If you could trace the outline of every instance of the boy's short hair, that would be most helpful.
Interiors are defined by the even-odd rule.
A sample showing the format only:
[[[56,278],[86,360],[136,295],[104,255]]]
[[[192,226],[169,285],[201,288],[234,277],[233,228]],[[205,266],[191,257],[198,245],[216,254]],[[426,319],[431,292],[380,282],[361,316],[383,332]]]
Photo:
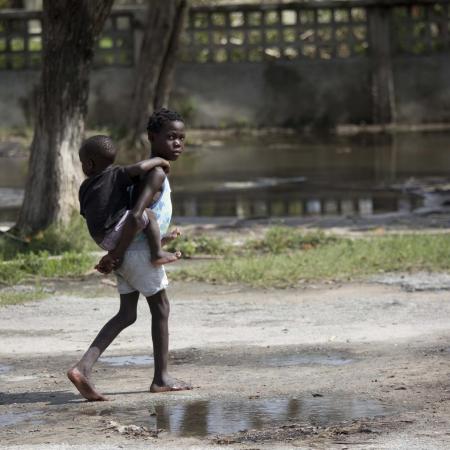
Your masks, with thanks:
[[[174,111],[164,108],[155,111],[149,118],[147,128],[147,133],[156,133],[160,132],[163,127],[166,123],[175,121],[179,121],[184,123],[184,120],[180,114]]]
[[[113,163],[115,159],[117,152],[116,148],[111,138],[107,136],[103,135],[95,135],[83,141],[79,151],[80,156],[86,156],[92,159],[97,160],[101,160]]]

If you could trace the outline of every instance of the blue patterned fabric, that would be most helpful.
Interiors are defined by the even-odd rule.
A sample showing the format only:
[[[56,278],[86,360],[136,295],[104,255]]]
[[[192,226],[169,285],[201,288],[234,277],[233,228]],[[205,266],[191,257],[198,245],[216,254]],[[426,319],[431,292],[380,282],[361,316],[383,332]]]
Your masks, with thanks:
[[[169,182],[167,176],[163,184],[163,189],[160,196],[158,200],[148,207],[154,212],[157,219],[158,225],[159,225],[161,238],[167,233],[170,225],[172,214],[171,190]],[[136,237],[133,242],[144,240],[146,239],[145,234],[141,232]]]
[[[171,220],[172,214],[171,191],[170,185],[167,177],[166,177],[163,185],[163,189],[160,197],[155,203],[150,206],[150,209],[155,213],[160,229],[161,237],[168,232]]]

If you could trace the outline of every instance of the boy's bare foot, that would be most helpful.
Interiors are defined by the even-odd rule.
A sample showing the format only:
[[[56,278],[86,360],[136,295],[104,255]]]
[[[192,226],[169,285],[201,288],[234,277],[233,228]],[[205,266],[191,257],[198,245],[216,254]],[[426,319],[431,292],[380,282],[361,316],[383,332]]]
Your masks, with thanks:
[[[177,251],[178,252],[173,253],[162,251],[157,255],[154,255],[157,257],[151,259],[151,263],[156,266],[161,265],[172,263],[177,261],[181,256],[181,252]]]
[[[97,391],[89,380],[77,367],[72,367],[67,373],[68,378],[74,385],[83,397],[90,401],[107,401],[107,398],[105,397]]]
[[[192,386],[189,384],[180,380],[168,378],[160,382],[153,381],[150,387],[150,393],[159,393],[173,391],[191,390]]]

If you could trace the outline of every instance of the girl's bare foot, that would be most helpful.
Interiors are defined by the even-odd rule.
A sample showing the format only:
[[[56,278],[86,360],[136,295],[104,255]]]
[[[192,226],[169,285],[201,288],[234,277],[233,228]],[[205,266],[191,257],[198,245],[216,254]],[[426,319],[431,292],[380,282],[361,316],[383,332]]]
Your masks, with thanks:
[[[168,378],[159,382],[153,381],[150,387],[150,393],[159,393],[173,391],[191,390],[192,386],[189,384],[180,380],[174,379],[168,377]]]
[[[90,401],[107,401],[107,398],[97,391],[87,377],[75,366],[67,372],[68,378],[74,385],[83,397]]]
[[[157,255],[156,254],[154,260],[152,257],[151,262],[151,263],[156,266],[172,263],[177,261],[181,256],[181,252],[177,251],[178,252],[173,253],[162,251]]]

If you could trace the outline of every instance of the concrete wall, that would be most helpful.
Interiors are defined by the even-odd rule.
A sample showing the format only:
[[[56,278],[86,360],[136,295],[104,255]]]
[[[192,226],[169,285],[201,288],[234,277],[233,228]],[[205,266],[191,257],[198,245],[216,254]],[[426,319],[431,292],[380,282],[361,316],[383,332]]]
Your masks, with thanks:
[[[331,61],[285,62],[212,64],[183,64],[178,67],[173,102],[176,107],[180,99],[190,99],[193,109],[191,121],[195,126],[285,126],[326,125],[337,123],[358,123],[370,121],[371,111],[370,81],[368,64],[365,59],[348,59]]]
[[[288,4],[276,4],[262,8],[258,4],[191,8],[185,37],[189,43],[182,50],[181,61],[177,67],[171,106],[183,113],[191,125],[199,127],[254,126],[328,127],[338,124],[387,123],[394,118],[401,123],[450,122],[450,64],[447,27],[450,23],[447,12],[450,7],[450,0],[414,0],[425,12],[418,19],[411,10],[400,20],[397,8],[406,5],[405,0],[358,0],[334,2],[311,1]],[[90,126],[107,126],[120,127],[126,114],[133,84],[134,68],[125,65],[93,69],[88,121]],[[17,66],[10,64],[19,53],[8,48],[1,55],[9,64],[0,65],[0,127],[32,125],[33,98],[40,72],[32,70],[10,70],[11,67],[34,67],[30,65]],[[113,10],[109,38],[133,43],[128,48],[112,46],[118,52],[124,49],[131,53],[130,61],[137,62],[145,18],[145,7]],[[4,20],[39,20],[38,12],[3,12]],[[292,33],[293,22],[300,33],[293,41],[280,32],[275,44],[265,40],[273,28]],[[412,26],[437,31],[437,36],[404,36]],[[257,34],[264,41],[253,45],[250,39],[238,38],[244,31]],[[213,16],[219,14],[226,18],[227,29],[214,24]],[[121,30],[117,21],[120,16],[131,17],[128,28]],[[247,22],[250,12],[260,14],[259,26]],[[23,26],[23,39],[28,42],[31,22]],[[264,57],[255,59],[249,55],[258,47]],[[221,52],[227,56],[218,63],[210,62]],[[295,57],[286,55],[283,51],[292,50],[293,45],[298,51]],[[316,19],[305,26],[301,20],[307,19],[312,13]],[[233,23],[233,16],[240,16],[245,23]],[[347,55],[339,54],[342,44],[347,46]],[[312,44],[313,56],[304,52]],[[244,56],[236,59],[232,53],[237,51]],[[274,56],[274,45],[279,48],[279,56]],[[198,57],[203,51],[207,52],[207,59]],[[268,24],[275,13],[276,24]],[[329,39],[323,35],[324,30],[330,31]],[[309,42],[304,33],[315,38]],[[443,27],[435,27],[437,19]]]
[[[399,122],[413,123],[450,122],[450,59],[448,54],[441,55],[401,58],[394,59],[394,77],[396,101],[397,117]]]
[[[205,127],[246,126],[326,126],[336,124],[371,122],[372,103],[369,60],[361,58],[343,60],[251,63],[199,64],[178,64],[171,105],[186,114],[192,126]],[[394,59],[394,73],[397,115],[400,123],[450,122],[450,59],[442,56],[416,58],[412,57]],[[133,68],[105,68],[94,70],[91,80],[91,93],[89,101],[89,126],[120,126],[127,109],[133,82]],[[2,127],[32,125],[33,106],[33,92],[39,80],[39,71],[0,71],[0,119]]]

